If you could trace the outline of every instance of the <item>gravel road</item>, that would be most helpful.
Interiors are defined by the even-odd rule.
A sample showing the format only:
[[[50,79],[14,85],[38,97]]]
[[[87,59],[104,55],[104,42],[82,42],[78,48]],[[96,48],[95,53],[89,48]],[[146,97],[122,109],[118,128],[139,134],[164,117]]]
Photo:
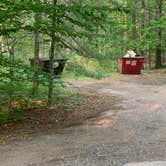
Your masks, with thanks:
[[[52,133],[52,134],[37,135],[26,139],[27,140],[13,141],[6,145],[0,145],[0,166],[122,166],[128,163],[150,161],[166,161],[166,75],[164,71],[163,73],[156,76],[155,78],[152,74],[145,74],[137,76],[125,76],[119,77],[113,80],[111,79],[107,79],[103,81],[94,81],[85,83],[83,82],[79,84],[80,88],[97,93],[99,95],[113,95],[121,97],[121,101],[113,107],[106,111],[101,113],[99,116],[87,119],[83,124],[64,129],[64,130],[57,134]]]

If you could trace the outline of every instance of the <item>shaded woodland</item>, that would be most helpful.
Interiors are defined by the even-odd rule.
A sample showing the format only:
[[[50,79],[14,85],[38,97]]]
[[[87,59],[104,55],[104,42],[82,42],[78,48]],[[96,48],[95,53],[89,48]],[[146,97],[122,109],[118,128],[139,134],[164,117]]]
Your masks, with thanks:
[[[42,104],[49,106],[55,104],[59,97],[66,96],[71,96],[64,91],[65,84],[63,78],[67,77],[91,77],[99,79],[110,76],[112,73],[116,73],[117,65],[117,58],[121,57],[125,54],[127,50],[136,50],[136,52],[145,58],[144,69],[149,70],[154,68],[158,69],[164,67],[166,62],[166,13],[166,2],[163,0],[104,0],[34,0],[1,0],[0,5],[0,97],[0,123],[5,124],[10,118],[13,111],[19,114],[22,111],[33,106],[38,106],[38,101],[42,101]],[[61,78],[54,74],[54,58],[67,59],[64,71]],[[49,58],[49,72],[44,72],[41,68],[39,62],[39,58]],[[19,116],[14,116],[18,121],[23,118]],[[29,58],[33,58],[33,64],[30,65]]]

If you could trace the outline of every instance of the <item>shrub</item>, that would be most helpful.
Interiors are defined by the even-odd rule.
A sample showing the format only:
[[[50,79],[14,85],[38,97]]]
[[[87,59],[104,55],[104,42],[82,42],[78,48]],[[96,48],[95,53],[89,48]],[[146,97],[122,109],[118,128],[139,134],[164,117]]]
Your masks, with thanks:
[[[9,112],[7,107],[2,107],[0,113],[0,125],[4,125],[7,124],[7,123],[9,119]]]

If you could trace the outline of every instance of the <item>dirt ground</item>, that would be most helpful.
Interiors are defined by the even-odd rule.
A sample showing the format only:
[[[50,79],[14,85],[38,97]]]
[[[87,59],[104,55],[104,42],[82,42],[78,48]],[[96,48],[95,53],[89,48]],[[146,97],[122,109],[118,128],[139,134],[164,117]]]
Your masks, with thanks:
[[[62,101],[60,101],[61,105],[56,105],[49,108],[45,107],[37,108],[39,109],[34,109],[26,110],[24,113],[25,120],[21,122],[17,122],[12,120],[10,120],[8,124],[4,126],[0,126],[0,144],[5,144],[11,141],[19,139],[26,139],[27,137],[31,137],[32,135],[36,135],[44,133],[46,134],[54,132],[54,133],[58,133],[59,132],[63,129],[74,125],[78,125],[80,124],[85,120],[89,118],[94,117],[101,113],[103,111],[105,111],[109,109],[109,108],[120,100],[120,98],[115,96],[107,95],[99,95],[92,91],[90,91],[80,88],[73,88],[72,86],[68,88],[68,92],[72,94],[70,99],[65,99]]]
[[[28,119],[24,122],[13,127],[9,127],[1,128],[0,135],[3,139],[1,139],[4,144],[0,146],[0,166],[62,166],[118,166],[122,166],[131,162],[158,161],[166,161],[166,70],[158,70],[156,71],[144,72],[140,75],[124,75],[112,78],[108,78],[100,81],[93,80],[89,81],[74,81],[69,87],[81,93],[82,98],[81,103],[73,104],[73,110],[64,115],[63,110],[57,117],[57,113],[54,113],[55,109],[46,114],[48,120],[45,124],[44,122],[45,111],[37,111],[33,114],[38,115],[38,123],[35,125]],[[5,141],[11,131],[16,134],[9,135],[11,141],[7,142]]]

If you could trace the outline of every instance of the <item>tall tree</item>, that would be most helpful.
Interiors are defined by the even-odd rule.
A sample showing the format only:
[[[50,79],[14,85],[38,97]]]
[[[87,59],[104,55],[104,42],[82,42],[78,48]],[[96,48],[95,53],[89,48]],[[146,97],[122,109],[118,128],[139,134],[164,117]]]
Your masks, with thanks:
[[[141,14],[141,43],[143,47],[144,42],[143,41],[143,37],[145,25],[145,0],[141,0],[141,9],[142,7]],[[141,49],[141,56],[144,56],[144,51],[145,50]]]
[[[136,27],[137,23],[137,2],[138,4],[137,0],[133,0],[132,5],[132,39],[135,40],[137,39],[137,25]]]
[[[156,45],[155,60],[156,60],[155,62],[155,66],[156,68],[160,68],[162,64],[161,63],[161,52],[162,54],[161,49],[161,41],[162,43],[161,39],[162,31],[160,26],[158,23],[158,26],[156,28],[156,36],[157,40]],[[162,2],[164,1],[160,0],[156,0],[156,21],[159,21],[161,19],[162,13]]]
[[[38,70],[37,72],[39,65],[39,54],[40,40],[39,25],[40,15],[41,14],[37,13],[35,15],[35,25],[34,30],[35,28],[34,37],[34,62],[33,60],[34,64],[33,64],[36,69],[36,71],[34,73],[34,79],[32,87],[32,93],[33,95],[37,95],[38,91]]]
[[[55,39],[56,39],[55,35],[56,29],[55,31],[56,21],[56,12],[55,8],[57,3],[57,0],[53,0],[52,3],[54,7],[53,10],[52,19],[52,23],[51,36],[51,40],[50,55],[49,57],[50,61],[49,69],[50,71],[49,79],[48,92],[48,105],[51,105],[52,104],[53,92],[53,83],[54,79],[53,70],[53,64],[55,49]]]

